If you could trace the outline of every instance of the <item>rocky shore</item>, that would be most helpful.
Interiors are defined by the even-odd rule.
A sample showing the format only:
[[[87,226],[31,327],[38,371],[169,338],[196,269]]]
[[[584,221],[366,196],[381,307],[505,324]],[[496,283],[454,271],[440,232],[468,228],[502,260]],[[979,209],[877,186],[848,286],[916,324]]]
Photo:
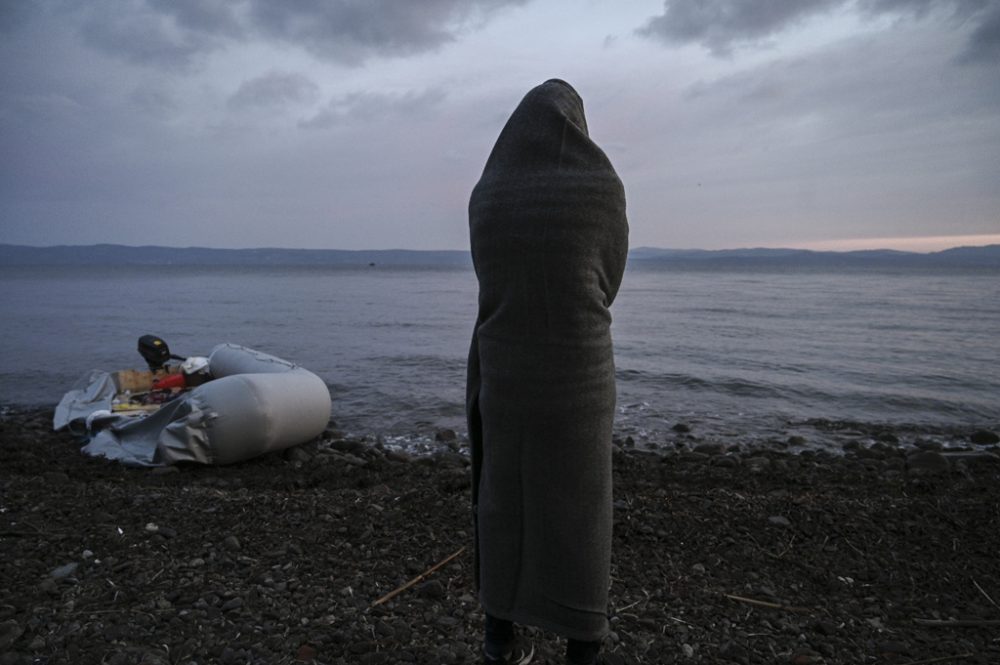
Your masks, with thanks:
[[[69,435],[50,432],[50,411],[9,409],[0,422],[0,665],[39,663],[145,665],[320,663],[475,663],[482,619],[473,590],[468,462],[459,439],[446,441],[437,454],[420,458],[330,430],[319,441],[234,466],[131,469],[85,457]],[[899,446],[890,433],[846,448],[843,455],[737,448],[704,442],[657,454],[616,444],[614,552],[610,614],[613,627],[605,648],[613,663],[963,663],[984,665],[1000,663],[1000,449],[986,437],[966,452]],[[563,646],[552,634],[534,634],[541,663],[560,663]],[[415,578],[417,582],[382,603],[375,603]]]

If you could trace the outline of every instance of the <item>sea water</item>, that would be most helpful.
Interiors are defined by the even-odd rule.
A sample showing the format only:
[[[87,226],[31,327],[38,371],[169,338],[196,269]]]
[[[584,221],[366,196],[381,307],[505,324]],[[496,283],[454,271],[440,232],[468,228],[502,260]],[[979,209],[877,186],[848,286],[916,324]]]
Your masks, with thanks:
[[[697,438],[737,443],[774,443],[797,435],[817,446],[831,443],[829,431],[875,424],[910,431],[961,433],[1000,424],[1000,271],[885,268],[861,270],[678,268],[638,266],[629,269],[613,308],[618,390],[617,436],[655,447],[676,441],[675,424],[684,423]],[[0,266],[0,405],[53,405],[86,370],[143,367],[135,342],[143,334],[159,334],[178,355],[206,355],[219,341],[242,344],[294,361],[320,375],[331,388],[334,421],[346,432],[398,441],[427,441],[440,427],[464,431],[464,384],[468,345],[476,312],[477,285],[472,269],[375,267]]]

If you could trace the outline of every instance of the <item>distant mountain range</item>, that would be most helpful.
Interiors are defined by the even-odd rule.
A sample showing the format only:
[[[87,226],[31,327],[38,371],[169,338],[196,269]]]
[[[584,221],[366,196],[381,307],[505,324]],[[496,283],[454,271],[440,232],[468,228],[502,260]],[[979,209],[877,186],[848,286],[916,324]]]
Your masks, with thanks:
[[[227,266],[246,265],[276,266],[283,265],[403,265],[412,266],[471,265],[468,251],[454,250],[425,251],[417,250],[344,250],[267,248],[247,249],[224,249],[195,247],[131,246],[108,244],[81,246],[58,246],[40,247],[0,244],[0,265],[223,265]]]
[[[56,246],[42,247],[0,244],[0,265],[258,265],[267,266],[290,265],[313,265],[469,266],[471,262],[468,250],[345,250],[268,248],[252,249],[221,249],[194,247],[132,246],[105,244],[81,246]],[[869,266],[939,266],[1000,267],[1000,244],[974,247],[959,247],[932,253],[920,253],[889,250],[873,250],[838,252],[763,248],[720,250],[685,250],[638,247],[629,252],[631,266],[731,266],[735,267],[772,266],[864,267]]]
[[[656,264],[700,264],[718,266],[730,265],[735,266],[771,265],[776,266],[814,266],[835,267],[896,265],[901,266],[1000,266],[1000,244],[972,247],[958,247],[931,253],[922,253],[891,250],[824,251],[760,248],[721,250],[678,250],[641,247],[630,250],[629,260],[633,264],[645,263]]]

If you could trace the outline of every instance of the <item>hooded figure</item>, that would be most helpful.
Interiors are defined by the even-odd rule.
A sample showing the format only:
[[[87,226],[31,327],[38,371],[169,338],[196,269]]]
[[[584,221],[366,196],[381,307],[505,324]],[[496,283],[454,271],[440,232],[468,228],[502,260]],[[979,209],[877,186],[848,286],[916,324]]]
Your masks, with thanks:
[[[619,288],[626,261],[628,230],[623,186],[604,152],[589,138],[582,102],[575,90],[562,80],[550,80],[528,92],[507,122],[472,193],[469,208],[472,256],[479,285],[479,309],[468,362],[467,411],[473,466],[473,500],[476,525],[476,580],[483,609],[494,618],[537,626],[577,641],[600,641],[608,631],[607,612],[612,526],[611,436],[616,397],[609,308]]]

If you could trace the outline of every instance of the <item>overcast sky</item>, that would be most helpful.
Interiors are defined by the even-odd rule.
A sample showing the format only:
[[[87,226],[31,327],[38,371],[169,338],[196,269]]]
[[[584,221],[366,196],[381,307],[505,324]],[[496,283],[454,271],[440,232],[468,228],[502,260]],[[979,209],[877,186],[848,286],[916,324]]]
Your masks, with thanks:
[[[102,243],[259,247],[462,249],[468,247],[467,200],[503,123],[528,89],[550,77],[564,78],[584,99],[591,135],[607,152],[626,186],[632,246],[726,248],[751,246],[884,247],[923,250],[1000,241],[1000,0],[526,0],[50,0],[0,0],[0,242],[40,245]]]

